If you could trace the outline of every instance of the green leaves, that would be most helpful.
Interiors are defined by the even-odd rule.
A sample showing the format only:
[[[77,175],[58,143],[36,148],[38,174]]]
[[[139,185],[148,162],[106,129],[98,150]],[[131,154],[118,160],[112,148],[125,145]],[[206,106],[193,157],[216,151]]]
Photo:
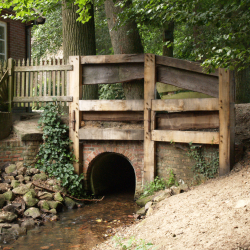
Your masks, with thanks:
[[[43,109],[39,123],[43,129],[43,137],[44,143],[40,147],[37,157],[38,159],[36,167],[48,173],[49,175],[61,180],[61,185],[67,189],[70,194],[80,196],[83,194],[83,187],[82,185],[83,175],[78,176],[78,175],[74,173],[74,169],[73,164],[75,157],[70,150],[71,141],[69,140],[68,133],[68,127],[62,123],[60,117],[62,113],[61,108],[58,104],[48,103]]]

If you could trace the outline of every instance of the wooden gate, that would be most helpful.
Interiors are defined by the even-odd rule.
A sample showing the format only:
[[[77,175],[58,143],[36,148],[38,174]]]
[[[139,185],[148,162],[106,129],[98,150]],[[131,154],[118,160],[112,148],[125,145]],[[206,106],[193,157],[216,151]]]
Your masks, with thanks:
[[[77,173],[82,173],[82,153],[81,140],[144,140],[144,182],[153,181],[156,172],[155,151],[155,141],[207,144],[219,144],[219,171],[221,176],[227,174],[234,163],[234,136],[235,120],[234,101],[235,95],[234,88],[233,73],[224,69],[220,69],[214,73],[206,74],[200,65],[192,62],[150,54],[143,55],[84,56],[71,56],[69,60],[74,69],[70,73],[70,88],[69,93],[74,99],[69,105],[70,111],[70,138],[73,142],[74,153],[79,161],[74,165]],[[104,84],[130,81],[144,78],[144,100],[81,100],[82,84]],[[176,86],[180,88],[199,92],[211,96],[211,98],[180,99],[160,100],[155,99],[155,90],[156,82],[159,82]],[[144,129],[89,129],[80,126],[82,121],[91,120],[126,121],[140,120],[144,121]]]

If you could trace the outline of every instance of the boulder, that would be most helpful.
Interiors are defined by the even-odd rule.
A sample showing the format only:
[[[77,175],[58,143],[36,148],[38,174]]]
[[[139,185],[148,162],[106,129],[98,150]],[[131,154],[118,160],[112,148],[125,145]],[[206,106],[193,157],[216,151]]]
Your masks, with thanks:
[[[32,217],[33,219],[37,218],[41,216],[41,214],[38,208],[30,207],[32,208],[27,209],[24,213],[24,215],[28,217]]]
[[[12,164],[7,167],[5,169],[6,174],[10,174],[16,170],[17,168],[15,164]]]
[[[72,209],[76,206],[76,202],[71,199],[72,198],[66,197],[64,198],[64,202],[67,208]]]
[[[143,207],[137,211],[137,214],[140,215],[145,215],[146,213],[145,207]]]
[[[20,182],[16,180],[12,180],[11,185],[13,188],[17,188],[20,184]]]
[[[48,201],[44,200],[40,200],[38,204],[39,208],[45,210],[49,210],[50,209],[50,205],[49,205]]]
[[[26,172],[27,168],[25,167],[20,167],[17,171],[18,175],[24,175]]]
[[[24,185],[20,186],[16,188],[15,188],[11,191],[15,194],[19,195],[23,195],[27,193],[29,190],[30,192],[30,188],[28,186]]]
[[[48,178],[47,177],[45,173],[41,173],[39,174],[35,174],[32,178],[32,180],[36,180],[34,181],[39,180],[44,181]]]
[[[26,184],[26,185],[28,188],[33,189],[34,187],[33,183],[31,182],[29,183]]]
[[[23,182],[24,180],[24,176],[22,175],[18,175],[14,178],[16,179],[20,182]]]
[[[24,176],[24,180],[25,182],[29,182],[31,179],[31,177],[29,176]]]
[[[16,169],[18,170],[23,167],[23,162],[17,162],[16,165]]]
[[[21,227],[23,227],[27,229],[27,230],[31,229],[35,227],[35,221],[32,219],[30,218],[22,222]]]
[[[146,213],[146,217],[147,217],[153,214],[153,208],[151,207],[150,206]]]
[[[62,202],[63,201],[63,197],[61,196],[60,192],[56,192],[54,195],[54,200],[57,201]]]
[[[148,202],[145,206],[145,210],[148,210],[151,206],[152,208],[153,202]]]
[[[9,230],[12,234],[13,233],[18,236],[25,235],[26,235],[27,231],[28,230],[24,227],[20,227],[18,224],[14,224]]]
[[[159,192],[154,196],[152,200],[155,202],[159,202],[165,199],[165,198],[169,198],[171,195],[171,189],[167,189]]]
[[[139,199],[136,201],[137,205],[142,206],[140,207],[144,207],[146,204],[146,203],[152,200],[154,196],[150,196],[146,197]]]
[[[6,211],[1,211],[0,214],[0,222],[10,222],[14,221],[17,217],[18,216],[14,213]]]
[[[30,168],[29,170],[32,175],[34,175],[40,173],[40,170],[35,168]]]
[[[49,207],[52,209],[56,209],[57,211],[61,209],[62,207],[62,203],[57,201],[48,201]]]
[[[41,200],[46,200],[50,201],[53,200],[53,194],[52,194],[48,192],[38,192],[38,198]]]
[[[0,183],[0,192],[3,193],[7,191],[8,191],[8,190],[10,187],[11,186],[7,183]]]
[[[4,179],[7,180],[15,180],[14,176],[6,175],[8,176],[4,176]]]
[[[30,191],[26,193],[23,197],[23,199],[25,202],[25,203],[28,207],[32,207],[36,205],[37,204],[39,200],[35,198],[35,191],[30,190]]]
[[[4,206],[2,210],[5,211],[9,212],[16,213],[16,208],[17,210],[16,206],[13,205],[13,204],[9,204],[5,206],[5,208]]]
[[[12,191],[8,191],[2,194],[4,195],[6,200],[9,201],[13,201],[15,198],[15,196],[13,192]]]
[[[0,207],[1,209],[4,205],[6,201],[6,199],[4,195],[2,194],[0,194]]]

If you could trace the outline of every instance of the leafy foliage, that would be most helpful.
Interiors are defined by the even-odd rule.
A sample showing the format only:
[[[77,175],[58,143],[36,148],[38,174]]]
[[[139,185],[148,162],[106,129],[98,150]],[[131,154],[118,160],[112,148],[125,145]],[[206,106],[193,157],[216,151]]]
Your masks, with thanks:
[[[75,158],[73,154],[70,150],[70,145],[71,143],[68,136],[68,126],[62,123],[60,116],[62,113],[59,105],[56,105],[52,103],[48,103],[44,108],[43,106],[44,111],[41,113],[41,117],[38,123],[42,126],[43,132],[43,137],[44,143],[40,147],[39,152],[37,156],[38,160],[36,166],[38,168],[48,173],[49,176],[54,177],[61,181],[61,185],[67,189],[69,193],[75,196],[79,196],[83,194],[83,188],[82,183],[83,175],[78,176],[78,175],[74,173],[73,161],[75,161]]]
[[[212,157],[210,161],[205,160],[204,155],[203,148],[199,146],[192,145],[192,143],[189,143],[190,147],[189,151],[188,152],[188,156],[196,161],[195,165],[191,168],[195,175],[196,174],[195,178],[200,174],[201,174],[206,178],[211,179],[209,178],[214,178],[218,174],[219,162],[219,152],[216,152],[216,154],[212,155]]]

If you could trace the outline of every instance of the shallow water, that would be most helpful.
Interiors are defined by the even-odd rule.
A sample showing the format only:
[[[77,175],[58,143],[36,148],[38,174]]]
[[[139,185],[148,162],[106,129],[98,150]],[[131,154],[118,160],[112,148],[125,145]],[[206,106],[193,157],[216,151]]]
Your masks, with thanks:
[[[32,230],[28,231],[26,236],[22,236],[12,244],[1,245],[5,249],[32,250],[43,249],[57,250],[72,249],[81,249],[88,250],[112,236],[112,229],[126,224],[130,224],[134,222],[134,220],[131,215],[137,211],[138,207],[133,200],[133,194],[127,194],[111,195],[106,196],[104,200],[98,203],[89,204],[81,208],[66,211],[60,214],[60,220],[56,222],[46,222],[44,226],[38,227]]]

